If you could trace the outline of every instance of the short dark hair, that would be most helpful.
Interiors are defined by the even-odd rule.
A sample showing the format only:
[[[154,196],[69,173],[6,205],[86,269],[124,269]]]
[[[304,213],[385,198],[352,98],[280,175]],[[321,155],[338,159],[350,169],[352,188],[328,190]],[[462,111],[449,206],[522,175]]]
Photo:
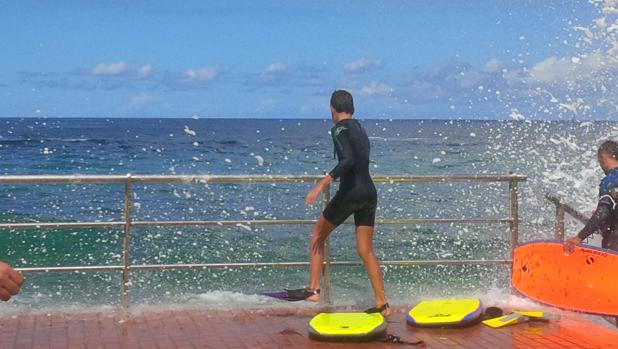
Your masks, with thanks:
[[[607,140],[600,145],[598,149],[598,153],[605,153],[612,156],[614,158],[618,158],[618,143],[615,141],[611,140]]]
[[[330,105],[339,113],[344,113],[354,114],[354,109],[353,98],[351,94],[347,91],[343,90],[335,90],[332,94],[330,101]]]

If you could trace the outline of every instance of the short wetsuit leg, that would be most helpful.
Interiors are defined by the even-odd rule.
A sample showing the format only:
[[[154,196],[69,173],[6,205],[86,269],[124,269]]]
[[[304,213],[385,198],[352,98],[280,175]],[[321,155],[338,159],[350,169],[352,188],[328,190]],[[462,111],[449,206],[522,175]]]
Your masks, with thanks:
[[[355,226],[369,226],[374,227],[375,223],[376,206],[361,209],[354,212],[354,216]]]
[[[345,197],[346,195],[339,190],[332,199],[324,210],[323,215],[325,218],[327,220],[335,226],[341,225],[354,211],[354,209],[350,203]]]
[[[375,195],[358,195],[358,191],[351,190],[353,191],[338,191],[323,212],[323,216],[334,225],[337,226],[341,224],[352,214],[354,214],[355,226],[375,226],[376,203],[376,199]]]

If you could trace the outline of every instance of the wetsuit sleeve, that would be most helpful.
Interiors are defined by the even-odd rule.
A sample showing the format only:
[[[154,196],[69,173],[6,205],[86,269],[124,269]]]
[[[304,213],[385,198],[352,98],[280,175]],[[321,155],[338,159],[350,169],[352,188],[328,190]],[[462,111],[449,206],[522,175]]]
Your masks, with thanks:
[[[338,157],[338,163],[335,168],[334,168],[328,173],[333,179],[337,179],[347,172],[353,167],[354,163],[354,159],[351,145],[348,138],[348,129],[342,129],[339,131],[334,131],[332,135]]]
[[[577,235],[582,240],[586,238],[596,231],[601,229],[601,233],[605,233],[605,230],[611,230],[611,225],[612,213],[615,203],[613,199],[608,195],[603,195],[599,200],[595,212],[585,226]]]

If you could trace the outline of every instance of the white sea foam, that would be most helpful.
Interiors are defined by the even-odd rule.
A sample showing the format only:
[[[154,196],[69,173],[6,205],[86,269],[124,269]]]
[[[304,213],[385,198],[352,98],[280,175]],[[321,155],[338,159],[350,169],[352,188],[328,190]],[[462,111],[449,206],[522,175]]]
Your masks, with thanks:
[[[257,160],[258,166],[263,166],[264,164],[264,158],[262,156],[256,155],[253,157]]]
[[[163,304],[137,304],[130,309],[132,313],[186,309],[220,309],[224,310],[237,309],[257,309],[280,308],[306,308],[316,306],[317,304],[305,302],[281,302],[281,300],[257,294],[249,294],[237,292],[225,291],[210,291],[198,294],[181,295],[173,302],[167,302]]]
[[[520,112],[515,108],[513,108],[511,109],[511,113],[510,115],[511,119],[518,121],[521,121],[526,120],[526,117]]]
[[[197,135],[196,131],[195,131],[191,129],[186,125],[184,127],[184,132],[189,135],[191,136],[195,136]]]
[[[251,227],[247,225],[239,223],[237,223],[236,226],[246,230],[250,232],[252,231]]]

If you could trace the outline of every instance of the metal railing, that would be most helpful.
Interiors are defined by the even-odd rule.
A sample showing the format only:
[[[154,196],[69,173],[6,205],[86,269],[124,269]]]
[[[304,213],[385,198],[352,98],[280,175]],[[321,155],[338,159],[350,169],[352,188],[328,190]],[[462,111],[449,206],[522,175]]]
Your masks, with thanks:
[[[259,225],[314,224],[315,220],[294,219],[209,221],[205,220],[181,221],[146,221],[134,220],[131,209],[133,193],[133,185],[150,183],[171,184],[223,184],[294,183],[314,182],[322,178],[318,176],[193,176],[134,175],[128,174],[124,176],[91,175],[43,176],[0,176],[0,185],[49,184],[124,184],[124,208],[122,221],[98,222],[47,222],[25,223],[0,223],[0,229],[22,229],[123,227],[124,232],[123,239],[122,265],[74,266],[48,267],[30,267],[16,268],[22,272],[85,272],[122,271],[122,308],[127,309],[129,305],[130,272],[141,270],[238,268],[283,267],[293,267],[308,266],[309,262],[267,262],[243,263],[152,264],[131,265],[130,254],[132,227],[143,227],[226,225],[246,224]],[[454,223],[471,224],[509,224],[511,257],[513,248],[517,245],[519,232],[518,199],[517,189],[518,183],[526,180],[525,176],[511,174],[491,176],[405,176],[373,177],[375,183],[464,182],[508,182],[509,217],[500,219],[377,219],[375,224],[450,224]],[[381,265],[400,266],[423,265],[501,264],[510,264],[512,259],[468,259],[466,260],[402,260],[382,261]],[[330,241],[326,240],[322,283],[322,301],[327,304],[332,303],[331,292],[331,266],[356,266],[362,263],[351,261],[330,261]],[[330,201],[330,185],[323,191],[323,206]]]
[[[556,240],[564,241],[565,237],[565,213],[570,215],[581,223],[586,224],[590,218],[584,214],[563,201],[562,199],[555,195],[550,194],[546,194],[546,199],[553,203],[556,208],[555,223],[554,232],[554,236]]]

